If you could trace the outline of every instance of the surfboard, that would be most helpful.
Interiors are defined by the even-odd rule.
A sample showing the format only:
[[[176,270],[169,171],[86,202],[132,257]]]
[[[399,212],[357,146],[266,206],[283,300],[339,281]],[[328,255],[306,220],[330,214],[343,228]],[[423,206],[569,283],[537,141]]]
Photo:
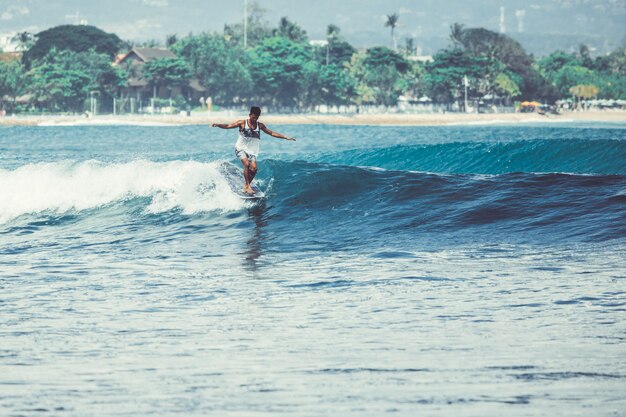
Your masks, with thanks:
[[[232,191],[240,197],[240,198],[254,200],[263,198],[266,196],[254,181],[251,186],[254,192],[253,194],[244,193],[242,190],[244,183],[242,169],[228,162],[224,162],[220,167],[220,170],[224,177],[227,181]]]

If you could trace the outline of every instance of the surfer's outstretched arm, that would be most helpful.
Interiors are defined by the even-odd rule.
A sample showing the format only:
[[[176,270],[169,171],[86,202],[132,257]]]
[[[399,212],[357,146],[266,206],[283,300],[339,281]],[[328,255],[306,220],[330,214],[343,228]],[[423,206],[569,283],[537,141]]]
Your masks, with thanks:
[[[264,124],[259,122],[260,129],[264,131],[267,134],[273,137],[292,141],[296,141],[296,138],[290,137],[288,137],[277,132],[275,132],[266,127]]]
[[[239,120],[229,124],[224,124],[214,123],[213,122],[212,127],[217,127],[223,129],[231,129],[239,127],[240,129],[244,122],[243,120]]]

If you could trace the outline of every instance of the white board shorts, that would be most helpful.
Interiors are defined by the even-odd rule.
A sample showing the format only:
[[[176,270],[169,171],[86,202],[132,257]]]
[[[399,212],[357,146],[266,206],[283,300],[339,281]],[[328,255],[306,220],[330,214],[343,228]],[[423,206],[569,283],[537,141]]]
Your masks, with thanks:
[[[251,162],[256,162],[256,155],[252,155],[243,150],[239,150],[235,149],[235,153],[238,158],[243,161],[244,159],[248,159]]]

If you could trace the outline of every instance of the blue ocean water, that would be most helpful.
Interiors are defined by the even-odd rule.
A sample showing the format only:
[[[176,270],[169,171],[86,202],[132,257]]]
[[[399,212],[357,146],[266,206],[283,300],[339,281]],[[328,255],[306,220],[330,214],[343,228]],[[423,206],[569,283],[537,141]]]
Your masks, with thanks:
[[[267,196],[260,202],[241,201],[230,189],[219,167],[234,160],[235,133],[201,126],[0,127],[0,415],[109,416],[181,415],[190,416],[330,416],[430,415],[451,416],[621,416],[626,415],[626,124],[564,124],[426,127],[287,125],[270,127],[299,139],[293,143],[263,136],[258,179]]]

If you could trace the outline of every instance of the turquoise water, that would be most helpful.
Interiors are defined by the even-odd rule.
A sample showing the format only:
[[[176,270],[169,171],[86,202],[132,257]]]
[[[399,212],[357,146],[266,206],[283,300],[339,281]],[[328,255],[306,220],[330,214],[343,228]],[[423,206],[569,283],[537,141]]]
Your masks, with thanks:
[[[139,126],[1,127],[0,131],[0,414],[79,416],[209,415],[374,416],[624,415],[626,274],[626,124],[557,124],[553,125],[423,127],[269,126],[298,139],[297,143],[263,137],[258,182],[268,198],[256,203],[241,201],[230,189],[219,167],[234,162],[234,133],[200,126],[153,127]]]

